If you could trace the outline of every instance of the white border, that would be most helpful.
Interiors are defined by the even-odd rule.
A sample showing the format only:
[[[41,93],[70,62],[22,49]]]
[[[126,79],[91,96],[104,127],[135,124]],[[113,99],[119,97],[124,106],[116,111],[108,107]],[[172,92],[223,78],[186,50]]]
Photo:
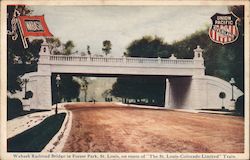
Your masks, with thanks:
[[[236,159],[249,159],[249,61],[250,63],[249,56],[250,51],[249,46],[249,0],[229,0],[211,1],[202,0],[204,1],[195,0],[191,1],[181,0],[177,1],[149,0],[71,0],[73,1],[67,0],[18,0],[14,1],[10,0],[1,0],[1,13],[6,13],[6,4],[14,4],[37,5],[56,5],[60,6],[67,5],[131,5],[129,6],[138,5],[146,6],[157,5],[155,6],[162,5],[188,5],[245,5],[245,92],[244,90],[245,98],[245,154],[226,154],[229,155],[233,155],[237,157]],[[6,122],[7,116],[6,116],[7,92],[6,94],[7,88],[7,56],[6,51],[7,39],[7,35],[6,14],[1,14],[1,63],[0,67],[1,73],[1,91],[1,110],[1,135],[0,139],[1,145],[0,152],[1,150],[1,155],[0,159],[13,159],[12,153],[7,153],[6,150],[7,146],[6,137]],[[48,155],[48,153],[38,153],[41,155]],[[61,153],[61,155],[66,155],[69,153]],[[178,153],[172,153],[168,155],[175,155]],[[138,153],[126,153],[132,155]],[[216,155],[214,154],[205,154],[208,155]],[[83,153],[75,153],[78,155]],[[193,154],[185,154],[188,155],[195,155]],[[224,155],[222,154],[215,154],[218,155]],[[90,152],[85,154],[91,154]],[[99,152],[94,154],[100,154]],[[159,153],[153,153],[157,155]],[[123,153],[119,153],[122,155]]]

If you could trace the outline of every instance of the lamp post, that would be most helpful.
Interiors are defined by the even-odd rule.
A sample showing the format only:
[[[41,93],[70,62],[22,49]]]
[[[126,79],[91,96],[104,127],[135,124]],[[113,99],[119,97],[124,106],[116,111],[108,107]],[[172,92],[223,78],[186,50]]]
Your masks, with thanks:
[[[232,79],[228,82],[231,84],[232,88],[232,97],[231,101],[235,101],[234,96],[234,92],[233,88],[236,82],[235,82],[234,78],[230,78]]]
[[[27,84],[29,81],[29,79],[24,79],[23,81],[25,85],[25,94],[24,99],[27,99],[27,93],[26,95],[27,91]]]
[[[59,73],[56,77],[56,81],[57,91],[57,98],[56,105],[55,114],[59,113],[58,112],[58,108],[59,96],[59,91],[60,81],[61,79]]]

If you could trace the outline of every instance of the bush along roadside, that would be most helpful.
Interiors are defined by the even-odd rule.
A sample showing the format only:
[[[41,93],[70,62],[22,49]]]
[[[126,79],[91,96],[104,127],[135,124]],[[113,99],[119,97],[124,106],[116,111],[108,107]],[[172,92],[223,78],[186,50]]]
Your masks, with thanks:
[[[32,128],[27,130],[20,134],[7,140],[7,151],[10,152],[41,152],[42,150],[49,142],[60,129],[62,125],[66,115],[66,113],[59,113],[61,114],[54,115],[47,118],[42,122],[36,126]]]
[[[9,120],[17,117],[20,116],[20,115],[23,111],[22,103],[19,99],[15,98],[8,98],[7,101],[7,120]]]
[[[8,96],[7,101],[7,120],[11,120],[16,118],[22,116],[29,114],[36,113],[34,112],[39,112],[50,111],[48,110],[32,109],[29,111],[27,111],[23,110],[23,106],[21,100],[16,98],[9,98]]]
[[[244,117],[244,95],[242,95],[242,96],[238,98],[235,104],[235,108],[236,114],[237,114]]]

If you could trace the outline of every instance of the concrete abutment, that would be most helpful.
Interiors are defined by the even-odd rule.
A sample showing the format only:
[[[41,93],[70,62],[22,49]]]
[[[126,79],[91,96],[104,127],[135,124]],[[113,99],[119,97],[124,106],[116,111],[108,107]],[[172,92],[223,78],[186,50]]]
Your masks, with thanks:
[[[231,101],[232,95],[232,87],[229,82],[223,80],[212,76],[205,76],[197,77],[179,77],[169,78],[169,89],[165,91],[169,94],[169,99],[167,105],[165,102],[165,108],[186,109],[221,109],[223,105],[225,109],[234,110],[235,108],[235,101]],[[244,93],[238,89],[238,88],[234,86],[234,98],[236,99],[242,95]],[[224,99],[222,99],[218,96],[222,92],[224,92],[226,96]]]

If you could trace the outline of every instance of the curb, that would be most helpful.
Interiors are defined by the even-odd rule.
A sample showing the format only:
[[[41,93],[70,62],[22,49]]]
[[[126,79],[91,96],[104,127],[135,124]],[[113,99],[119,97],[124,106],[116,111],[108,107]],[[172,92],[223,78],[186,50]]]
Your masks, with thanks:
[[[119,102],[116,103],[116,104],[126,107],[139,108],[144,109],[148,109],[163,110],[175,111],[179,112],[194,113],[198,113],[211,114],[226,115],[231,115],[231,113],[227,112],[211,111],[199,110],[179,109],[169,108],[163,107],[147,106],[132,104],[126,104]]]
[[[169,110],[169,108],[162,107],[148,106],[141,105],[131,104],[126,104],[119,102],[115,102],[115,104],[121,105],[125,107],[131,107],[135,108],[148,109],[163,110]]]

